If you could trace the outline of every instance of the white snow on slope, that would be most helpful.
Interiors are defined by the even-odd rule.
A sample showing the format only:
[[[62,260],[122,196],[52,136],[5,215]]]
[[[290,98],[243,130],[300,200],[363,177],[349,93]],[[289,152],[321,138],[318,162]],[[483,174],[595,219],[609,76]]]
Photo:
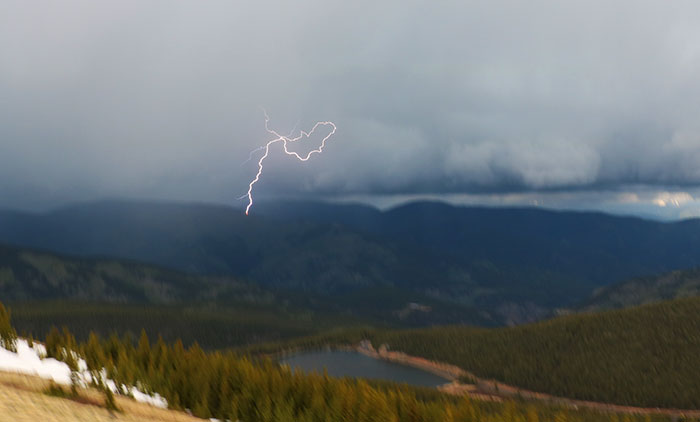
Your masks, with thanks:
[[[71,384],[70,376],[71,372],[67,364],[52,358],[41,358],[47,354],[44,346],[35,342],[31,348],[25,339],[17,339],[16,344],[17,354],[0,347],[0,371],[12,372],[38,376],[45,379],[49,379],[59,384],[67,385]],[[162,408],[167,408],[167,401],[157,393],[150,395],[143,393],[135,387],[122,386],[136,401],[146,403]],[[83,359],[78,360],[80,383],[84,386],[88,385],[92,378]],[[105,384],[115,393],[119,392],[114,382],[107,379]],[[106,371],[102,370],[102,374],[105,379]]]
[[[45,379],[51,379],[57,383],[66,385],[70,383],[70,370],[67,365],[52,358],[41,359],[40,356],[45,355],[45,350],[42,345],[35,343],[33,348],[29,347],[27,341],[19,338],[16,342],[17,354],[0,347],[0,370],[35,375]]]

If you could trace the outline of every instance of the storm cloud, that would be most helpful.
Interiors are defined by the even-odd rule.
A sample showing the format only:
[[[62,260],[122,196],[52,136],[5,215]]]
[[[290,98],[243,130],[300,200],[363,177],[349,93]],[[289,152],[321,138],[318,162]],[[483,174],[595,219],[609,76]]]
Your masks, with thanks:
[[[235,204],[255,172],[254,162],[242,165],[251,150],[267,141],[260,107],[266,108],[278,132],[308,128],[319,120],[333,120],[339,128],[322,155],[304,164],[273,154],[257,190],[265,196],[366,197],[381,195],[478,195],[484,198],[524,193],[608,191],[624,205],[629,185],[674,195],[700,186],[700,5],[696,2],[593,1],[467,2],[356,1],[182,2],[171,1],[51,2],[4,1],[0,7],[0,207],[39,208],[72,201],[111,197],[126,197],[210,201]],[[315,138],[301,148],[316,148]],[[647,193],[651,205],[658,197]]]

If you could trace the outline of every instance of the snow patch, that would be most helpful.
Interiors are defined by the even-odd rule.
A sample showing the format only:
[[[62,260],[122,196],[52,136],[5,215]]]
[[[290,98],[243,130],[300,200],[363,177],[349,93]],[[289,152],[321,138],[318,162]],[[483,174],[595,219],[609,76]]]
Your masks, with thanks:
[[[25,339],[17,338],[16,343],[17,353],[12,352],[0,347],[0,371],[4,371],[32,375],[51,380],[59,384],[66,385],[71,385],[71,372],[68,365],[53,358],[45,358],[46,350],[43,345],[35,342],[31,348]],[[161,408],[167,408],[167,400],[157,393],[149,395],[132,386],[123,386],[123,390],[128,392],[136,401],[149,404]],[[79,375],[78,379],[81,386],[87,386],[92,381],[92,377],[87,369],[87,363],[82,359],[78,360]],[[106,378],[106,370],[103,369],[100,374],[105,383],[112,392],[119,394],[116,384],[111,380]]]
[[[45,379],[50,379],[57,383],[67,385],[71,384],[70,375],[70,370],[66,364],[55,359],[51,358],[40,359],[46,352],[42,345],[34,344],[34,348],[29,346],[27,341],[23,339],[17,339],[16,344],[17,354],[0,347],[0,370],[38,376]]]
[[[136,401],[149,404],[156,407],[163,408],[167,408],[167,400],[161,396],[157,393],[150,395],[143,393],[135,387],[130,387],[129,391],[131,395]]]

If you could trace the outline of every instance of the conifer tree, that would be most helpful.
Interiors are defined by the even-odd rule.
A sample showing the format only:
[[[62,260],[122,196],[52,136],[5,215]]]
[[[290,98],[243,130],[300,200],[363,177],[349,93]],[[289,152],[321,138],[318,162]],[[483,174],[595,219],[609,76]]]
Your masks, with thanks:
[[[138,343],[137,356],[140,365],[145,369],[150,369],[150,362],[151,352],[150,343],[146,331],[142,329],[139,341]]]
[[[16,352],[16,342],[17,336],[16,332],[12,326],[10,318],[10,312],[8,308],[7,310],[1,302],[0,304],[0,347],[1,347],[13,352]]]
[[[106,409],[110,411],[110,413],[119,412],[120,410],[117,405],[112,391],[107,385],[103,383],[103,390],[105,397],[105,405]]]
[[[526,422],[539,422],[539,417],[537,412],[535,408],[531,406],[527,408],[526,415]]]
[[[90,333],[88,341],[81,349],[83,358],[85,359],[88,368],[91,374],[93,384],[99,386],[102,382],[102,369],[107,367],[107,362],[98,338],[94,333]]]
[[[565,413],[566,412],[560,411],[555,415],[554,422],[567,422],[568,420],[567,414]]]
[[[63,360],[70,369],[71,390],[71,394],[74,398],[78,396],[78,391],[77,391],[79,380],[78,370],[79,370],[77,358],[74,352],[68,349],[64,349]]]
[[[169,407],[176,409],[190,409],[195,416],[206,418],[211,417],[232,421],[323,422],[351,421],[356,422],[536,422],[543,420],[554,422],[597,422],[601,415],[590,417],[571,411],[513,401],[502,403],[486,403],[466,398],[457,400],[426,390],[418,390],[398,385],[392,386],[359,380],[337,379],[324,374],[307,374],[296,372],[269,360],[253,360],[228,352],[206,352],[196,345],[185,350],[181,342],[169,345],[160,340],[151,347],[144,333],[136,346],[127,338],[111,337],[103,342],[93,335],[78,348],[84,356],[90,368],[106,367],[117,385],[140,385],[159,393],[168,400]],[[53,347],[65,361],[78,355],[62,353],[75,341],[69,332],[59,333],[53,333]],[[106,408],[116,405],[113,395],[103,384]],[[640,421],[642,417],[626,416],[625,421]],[[620,420],[613,413],[610,420]]]

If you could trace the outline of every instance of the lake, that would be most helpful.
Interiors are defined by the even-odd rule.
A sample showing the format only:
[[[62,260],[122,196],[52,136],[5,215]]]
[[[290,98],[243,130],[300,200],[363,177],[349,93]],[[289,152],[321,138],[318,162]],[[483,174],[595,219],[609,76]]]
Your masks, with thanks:
[[[404,383],[419,386],[433,387],[450,382],[449,380],[434,374],[412,367],[377,359],[352,351],[318,351],[297,354],[280,359],[280,363],[288,364],[291,368],[298,368],[308,372],[315,371],[321,373],[325,367],[329,375],[339,377],[347,376],[361,378],[378,379]]]

